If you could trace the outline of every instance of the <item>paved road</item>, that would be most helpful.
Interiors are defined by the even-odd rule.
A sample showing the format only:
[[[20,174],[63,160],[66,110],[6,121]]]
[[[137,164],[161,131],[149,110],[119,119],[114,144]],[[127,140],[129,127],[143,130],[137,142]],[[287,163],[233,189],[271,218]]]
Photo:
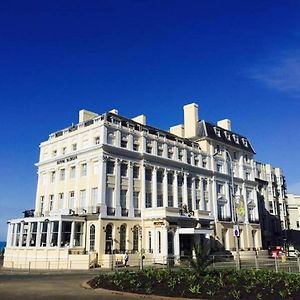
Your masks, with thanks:
[[[16,274],[12,275],[8,274],[1,274],[0,279],[0,299],[3,300],[20,299],[24,300],[28,299],[32,300],[37,299],[47,299],[51,300],[70,299],[106,299],[110,300],[119,299],[128,300],[133,297],[115,294],[99,292],[99,291],[91,289],[85,289],[81,287],[81,283],[91,279],[94,275],[86,274],[47,274],[43,275],[37,274]]]

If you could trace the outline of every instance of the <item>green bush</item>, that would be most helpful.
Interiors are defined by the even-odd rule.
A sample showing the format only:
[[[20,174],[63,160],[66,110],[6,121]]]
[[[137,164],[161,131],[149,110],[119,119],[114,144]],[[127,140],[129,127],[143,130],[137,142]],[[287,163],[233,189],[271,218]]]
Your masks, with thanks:
[[[172,271],[168,269],[154,269],[150,268],[143,271],[131,272],[128,270],[111,274],[101,274],[89,282],[94,289],[100,287],[109,289],[148,294],[154,294],[164,296],[171,296],[212,299],[232,299],[236,300],[241,299],[300,299],[300,275],[296,274],[281,273],[265,270],[205,270],[200,273],[194,270],[182,269]]]

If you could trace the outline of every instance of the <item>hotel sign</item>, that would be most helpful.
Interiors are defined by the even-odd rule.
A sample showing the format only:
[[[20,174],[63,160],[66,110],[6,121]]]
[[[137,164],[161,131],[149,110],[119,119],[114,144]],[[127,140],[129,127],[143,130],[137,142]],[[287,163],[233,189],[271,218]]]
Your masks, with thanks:
[[[58,165],[64,163],[72,161],[77,159],[77,155],[73,155],[75,156],[70,156],[66,158],[58,160],[57,163]]]

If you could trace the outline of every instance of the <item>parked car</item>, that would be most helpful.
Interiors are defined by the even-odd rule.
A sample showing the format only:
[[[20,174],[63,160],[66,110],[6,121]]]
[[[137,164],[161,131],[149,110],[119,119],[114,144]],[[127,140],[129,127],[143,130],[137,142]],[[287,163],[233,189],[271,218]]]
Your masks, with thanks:
[[[272,258],[278,258],[282,256],[284,252],[283,253],[283,248],[280,246],[273,246],[275,247],[271,247],[271,249],[269,251]]]
[[[296,249],[295,250],[294,246],[289,246],[287,256],[290,257],[299,257],[300,252]]]

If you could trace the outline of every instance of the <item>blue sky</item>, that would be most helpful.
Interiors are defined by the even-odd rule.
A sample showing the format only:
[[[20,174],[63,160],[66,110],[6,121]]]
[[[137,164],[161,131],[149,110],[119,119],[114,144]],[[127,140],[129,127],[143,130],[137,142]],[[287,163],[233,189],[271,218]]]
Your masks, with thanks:
[[[130,117],[142,113],[146,114],[150,125],[166,129],[183,121],[182,105],[192,102],[198,102],[200,118],[214,122],[225,117],[232,120],[233,130],[245,135],[250,139],[257,153],[256,159],[284,168],[289,191],[300,193],[300,134],[300,1],[202,1],[173,1],[124,0],[119,1],[14,1],[0,4],[0,90],[1,112],[0,177],[0,241],[6,238],[6,219],[21,216],[21,211],[34,207],[36,183],[36,170],[33,164],[38,161],[39,143],[47,138],[48,134],[76,122],[79,109],[85,108],[100,113],[116,107],[121,114]]]

